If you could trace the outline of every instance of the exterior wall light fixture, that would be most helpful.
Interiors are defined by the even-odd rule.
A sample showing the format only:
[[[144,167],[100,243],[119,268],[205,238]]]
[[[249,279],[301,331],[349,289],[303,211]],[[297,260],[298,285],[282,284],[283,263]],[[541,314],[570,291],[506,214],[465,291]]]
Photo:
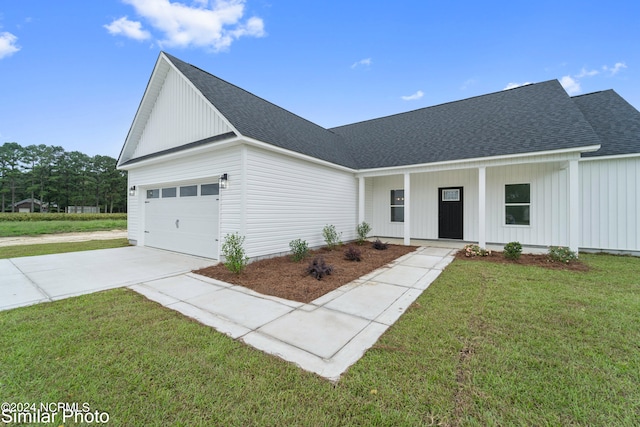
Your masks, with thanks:
[[[129,195],[131,196],[135,196],[136,194],[136,186],[134,185],[135,186],[131,186],[129,190]]]
[[[229,174],[225,173],[219,176],[219,186],[221,189],[225,189],[228,188],[228,175]]]

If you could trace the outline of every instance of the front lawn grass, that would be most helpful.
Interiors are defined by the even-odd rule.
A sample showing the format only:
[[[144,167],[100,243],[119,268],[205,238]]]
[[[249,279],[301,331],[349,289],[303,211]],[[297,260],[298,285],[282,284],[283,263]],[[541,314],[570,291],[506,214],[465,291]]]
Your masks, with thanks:
[[[138,425],[586,425],[634,426],[640,422],[640,258],[599,255],[580,256],[592,269],[588,272],[573,272],[479,262],[454,261],[367,353],[335,385],[275,357],[260,352],[123,288],[39,305],[0,312],[0,396],[7,402],[88,402],[93,410],[109,412],[111,426]]]
[[[97,219],[99,220],[77,221],[67,221],[63,220],[45,221],[0,221],[0,237],[28,236],[73,232],[82,232],[125,229],[127,228],[127,219]]]
[[[69,242],[12,246],[0,247],[0,259],[53,254],[71,252],[86,251],[91,250],[116,248],[129,246],[128,240],[125,238],[121,239],[96,240],[81,242]]]

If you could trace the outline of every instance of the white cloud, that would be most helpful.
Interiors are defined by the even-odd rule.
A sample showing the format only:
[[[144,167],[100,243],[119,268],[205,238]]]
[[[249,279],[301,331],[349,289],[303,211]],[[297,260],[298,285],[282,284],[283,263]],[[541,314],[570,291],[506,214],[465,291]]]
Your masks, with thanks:
[[[560,80],[562,87],[566,90],[569,95],[574,95],[580,92],[581,90],[580,83],[572,77],[569,75],[565,76],[563,76]]]
[[[0,59],[7,57],[20,50],[20,47],[16,44],[17,40],[16,36],[8,32],[0,32]]]
[[[370,58],[365,58],[352,64],[351,68],[354,69],[359,66],[364,66],[368,67],[371,66],[372,62],[372,59]]]
[[[606,71],[610,72],[611,77],[612,76],[616,74],[620,71],[625,68],[627,68],[626,64],[622,62],[617,62],[613,67],[603,66],[603,70]]]
[[[234,40],[244,36],[261,37],[265,35],[263,19],[256,17],[252,17],[242,23],[245,0],[217,0],[208,8],[209,1],[203,0],[196,0],[191,7],[183,3],[166,0],[123,0],[123,2],[133,6],[136,12],[154,29],[162,33],[162,39],[158,41],[161,46],[180,47],[188,47],[192,46],[211,48],[216,51],[224,50],[230,46]],[[129,34],[123,31],[119,33],[132,38],[137,34],[143,34],[134,32]],[[125,18],[114,21],[114,22],[136,23]],[[142,32],[140,25],[137,29]]]
[[[472,86],[476,83],[476,80],[474,79],[467,79],[462,85],[460,88],[460,90],[465,90]]]
[[[137,21],[130,21],[126,16],[113,21],[111,24],[103,26],[108,30],[110,34],[115,35],[122,35],[126,37],[141,41],[149,39],[152,35],[147,31],[142,29],[142,24]]]
[[[509,82],[503,90],[507,90],[512,89],[519,87],[529,85],[533,83],[531,82],[527,82],[521,83]]]
[[[591,77],[596,75],[600,73],[599,72],[598,70],[590,70],[590,71],[583,67],[578,75],[575,76],[576,78]]]
[[[417,92],[411,95],[407,96],[403,96],[400,98],[406,101],[417,100],[423,97],[424,95],[424,93],[420,90],[417,91]]]

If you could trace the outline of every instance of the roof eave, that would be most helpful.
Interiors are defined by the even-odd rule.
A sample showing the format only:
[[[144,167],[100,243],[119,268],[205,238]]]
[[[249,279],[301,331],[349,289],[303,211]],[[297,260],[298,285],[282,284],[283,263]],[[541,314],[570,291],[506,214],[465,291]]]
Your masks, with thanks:
[[[578,156],[582,153],[600,150],[601,144],[593,145],[571,148],[514,154],[475,158],[459,159],[446,161],[387,167],[361,169],[357,171],[357,177],[367,177],[388,175],[404,173],[410,173],[417,170],[426,168],[431,169],[464,169],[469,168],[469,164],[474,163],[479,163],[489,167],[493,163],[498,163],[505,160],[522,159],[566,154],[567,155],[574,154]]]

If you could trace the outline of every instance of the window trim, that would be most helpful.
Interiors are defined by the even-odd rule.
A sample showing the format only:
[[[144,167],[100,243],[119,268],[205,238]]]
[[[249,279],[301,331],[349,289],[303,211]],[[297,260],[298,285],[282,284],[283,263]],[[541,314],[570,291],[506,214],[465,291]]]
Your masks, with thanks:
[[[390,215],[390,223],[404,223],[404,211],[405,207],[404,200],[405,200],[404,193],[404,189],[390,189],[390,207],[389,211]],[[397,210],[401,208],[402,210],[402,221],[394,220],[394,216],[393,213],[395,208]],[[398,196],[395,195],[394,192],[398,192],[402,191],[402,196],[401,204],[395,203],[393,202],[397,200]]]
[[[503,187],[504,193],[503,192],[504,210],[503,209],[504,217],[503,227],[516,228],[520,227],[523,228],[530,228],[532,223],[531,214],[531,199],[532,187],[531,182],[519,182],[517,183],[505,183]],[[529,189],[529,195],[528,202],[507,202],[506,198],[507,196],[507,187],[516,185],[527,185]],[[528,224],[507,223],[507,208],[510,207],[521,207],[521,206],[529,208]]]

